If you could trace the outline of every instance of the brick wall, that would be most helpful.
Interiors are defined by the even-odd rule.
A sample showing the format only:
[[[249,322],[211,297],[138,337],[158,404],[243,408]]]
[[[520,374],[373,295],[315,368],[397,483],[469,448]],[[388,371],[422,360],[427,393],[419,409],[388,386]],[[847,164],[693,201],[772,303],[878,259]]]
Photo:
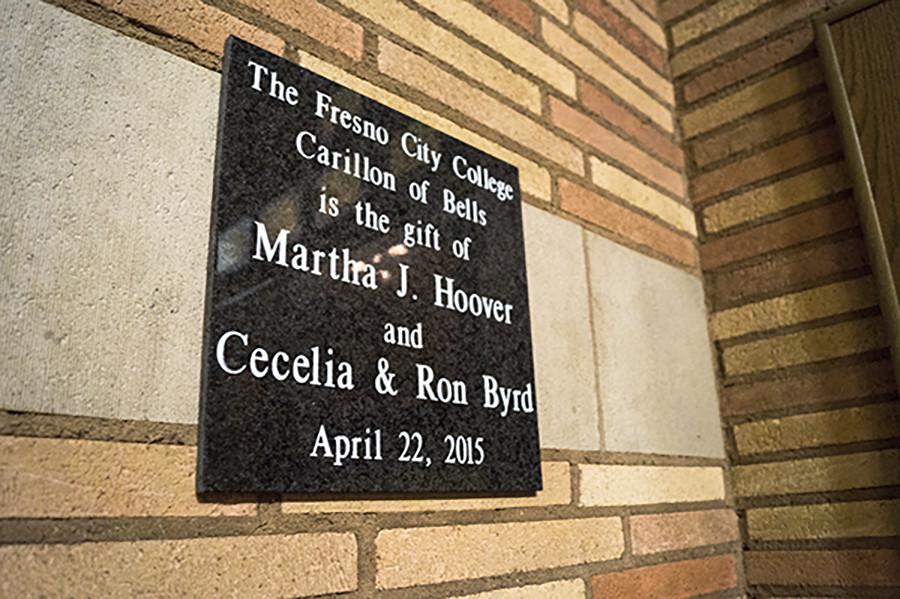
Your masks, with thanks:
[[[652,0],[322,0],[53,0],[3,0],[0,58],[3,154],[4,291],[0,319],[9,341],[0,350],[4,371],[0,428],[0,596],[302,596],[337,593],[349,597],[738,597],[743,587],[739,532],[728,485],[693,208],[686,198],[685,155],[678,137],[664,31]],[[235,497],[224,503],[198,503],[193,488],[203,297],[220,53],[228,33],[234,33],[516,165],[521,172],[545,489],[534,498],[316,500],[306,497]],[[871,331],[875,325],[863,317],[824,332]],[[756,369],[760,354],[742,350],[733,361],[738,369]],[[821,186],[841,186],[840,174],[815,171]],[[728,336],[736,325],[723,315],[714,330]],[[777,530],[777,514],[765,513],[759,527]],[[724,214],[715,217],[724,229],[734,221]],[[847,284],[864,295],[865,280]]]
[[[699,0],[664,0],[659,8],[668,32],[690,182],[690,196],[699,214],[701,257],[723,390],[721,396],[734,492],[741,519],[748,590],[753,595],[896,596],[900,591],[900,494],[900,425],[896,388],[889,360],[885,326],[880,313],[820,60],[816,54],[811,18],[838,2],[822,0]]]

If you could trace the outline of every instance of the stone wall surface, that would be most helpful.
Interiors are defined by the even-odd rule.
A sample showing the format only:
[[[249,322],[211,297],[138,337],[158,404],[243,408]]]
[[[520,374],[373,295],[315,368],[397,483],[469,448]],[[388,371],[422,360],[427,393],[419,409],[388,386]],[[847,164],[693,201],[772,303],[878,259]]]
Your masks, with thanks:
[[[8,233],[0,244],[0,321],[7,332],[0,400],[0,596],[209,596],[562,597],[888,596],[899,591],[898,564],[896,391],[846,173],[808,20],[828,2],[821,0],[584,0],[0,0],[0,106],[3,112],[0,220]],[[374,499],[246,496],[199,502],[193,491],[203,302],[221,51],[233,33],[515,165],[520,172],[545,489],[533,497]]]

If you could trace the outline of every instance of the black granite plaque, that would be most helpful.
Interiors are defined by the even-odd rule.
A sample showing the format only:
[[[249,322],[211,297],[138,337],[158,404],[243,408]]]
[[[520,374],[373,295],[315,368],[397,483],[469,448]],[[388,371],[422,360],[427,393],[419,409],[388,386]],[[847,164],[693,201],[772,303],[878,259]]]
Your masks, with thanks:
[[[542,488],[518,175],[516,168],[322,77],[236,38],[226,43],[222,82],[207,288],[197,487],[200,493],[280,492],[285,493],[530,493]]]

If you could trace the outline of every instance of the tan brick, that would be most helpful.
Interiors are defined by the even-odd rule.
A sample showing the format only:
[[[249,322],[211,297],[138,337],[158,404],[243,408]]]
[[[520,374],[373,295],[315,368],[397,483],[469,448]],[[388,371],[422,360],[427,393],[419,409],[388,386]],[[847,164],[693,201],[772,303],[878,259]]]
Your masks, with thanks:
[[[736,496],[758,496],[850,490],[900,485],[900,450],[890,450],[811,458],[778,462],[736,466],[731,473]]]
[[[522,77],[450,31],[396,0],[385,0],[375,3],[365,0],[341,0],[341,3],[441,60],[534,113],[540,113],[541,107],[539,86]],[[459,86],[469,87],[467,83],[457,82]],[[432,71],[438,68],[431,66]]]
[[[542,8],[557,19],[564,24],[569,24],[569,11],[566,0],[533,0],[536,5]]]
[[[753,422],[735,426],[734,433],[739,453],[747,455],[830,445],[835,445],[890,438],[896,436],[900,430],[900,405],[896,402],[828,411]]]
[[[242,4],[262,14],[357,60],[361,59],[363,54],[363,27],[315,0],[237,0]]]
[[[836,128],[830,126],[804,136],[796,138],[722,167],[693,177],[691,181],[691,200],[696,204],[726,193],[748,184],[765,179],[803,165],[840,153],[841,149],[841,142]]]
[[[395,588],[498,575],[604,561],[619,558],[624,550],[622,523],[618,517],[523,522],[429,527],[381,530],[376,538],[376,584],[379,589]]]
[[[596,185],[641,209],[660,218],[674,227],[693,236],[697,235],[696,221],[692,210],[668,196],[647,185],[610,164],[593,156],[589,158],[592,180]]]
[[[855,229],[858,225],[858,215],[853,197],[845,196],[825,205],[789,216],[733,234],[715,239],[708,239],[699,247],[704,268],[710,270],[766,253],[791,247],[850,229]]]
[[[545,129],[542,125],[435,66],[423,58],[385,39],[379,38],[378,68],[389,76],[434,97],[449,107],[483,123],[516,142],[531,149],[577,174],[583,174],[584,166],[582,154],[578,148]]]
[[[283,41],[274,35],[259,29],[199,0],[161,0],[154,2],[145,2],[141,0],[97,0],[98,4],[128,18],[147,25],[173,36],[187,41],[202,49],[219,56],[223,54],[225,39],[230,35],[235,35],[277,54],[283,54],[285,46]]]
[[[782,71],[713,102],[685,114],[682,119],[682,128],[686,138],[694,137],[740,117],[757,111],[801,92],[821,83],[823,79],[822,69],[817,61],[811,61]]]
[[[634,0],[635,4],[640,7],[649,15],[653,18],[655,22],[658,22],[658,4],[657,0]]]
[[[530,73],[571,97],[576,95],[576,81],[574,72],[533,44],[496,21],[486,14],[469,3],[462,0],[415,0],[418,4],[437,14],[469,35],[480,41]],[[459,68],[458,60],[450,63]],[[378,11],[382,10],[379,4]]]
[[[719,232],[746,222],[783,211],[813,200],[825,197],[850,188],[851,184],[845,163],[841,161],[817,168],[740,194],[705,208],[702,213],[704,227],[709,232]]]
[[[433,112],[425,110],[418,105],[402,97],[387,91],[311,55],[301,53],[301,60],[304,67],[412,117],[516,166],[519,170],[521,191],[549,203],[551,195],[551,185],[549,172],[544,168],[499,144],[489,140]]]
[[[257,511],[254,503],[227,504],[198,502],[194,489],[196,447],[58,439],[12,437],[0,437],[0,518],[142,517],[151,516],[251,516]]]
[[[734,542],[740,539],[736,513],[730,509],[709,510],[632,516],[630,522],[632,549],[635,554],[642,555]]]
[[[820,361],[866,352],[885,347],[884,323],[879,316],[875,318],[854,320],[833,325],[760,340],[725,348],[722,353],[726,375],[730,376],[779,368]]]
[[[765,4],[767,0],[723,0],[713,4],[709,7],[679,22],[671,27],[672,39],[676,48],[692,40],[719,28]]]
[[[652,220],[566,179],[559,179],[558,184],[560,199],[560,207],[564,210],[632,242],[663,254],[684,265],[693,266],[697,264],[696,248],[692,240],[673,231]]]
[[[590,76],[607,87],[625,102],[636,110],[646,115],[666,131],[674,132],[674,125],[671,109],[653,98],[646,92],[597,56],[591,49],[580,43],[551,21],[545,18],[542,21],[542,34],[548,45],[577,66]]]
[[[830,117],[832,113],[830,97],[826,91],[800,97],[783,107],[755,115],[738,125],[696,140],[689,144],[689,150],[697,164],[701,168],[735,154],[749,150],[761,144],[821,122]]]
[[[750,539],[759,540],[835,539],[840,538],[900,536],[900,499],[889,501],[865,501],[806,505],[753,509],[747,510],[747,522]]]
[[[608,506],[710,501],[724,500],[723,469],[716,467],[634,466],[620,465],[579,465],[580,491],[579,504],[586,506]]]
[[[355,537],[350,533],[306,534],[203,538],[171,540],[134,540],[122,542],[93,542],[70,545],[14,545],[0,547],[0,595],[7,597],[117,597],[133,596],[176,597],[290,597],[345,592],[357,588],[357,549]]]
[[[641,82],[645,87],[667,103],[674,106],[675,102],[674,89],[672,83],[661,75],[619,42],[591,19],[582,13],[576,11],[573,15],[573,26],[577,34],[590,45],[608,58],[613,63]],[[621,0],[626,3],[631,0]]]
[[[870,275],[854,279],[834,283],[749,304],[715,313],[711,319],[711,331],[714,339],[724,339],[758,331],[764,331],[871,307],[877,305],[878,299],[874,281]]]
[[[374,513],[381,512],[428,512],[474,510],[494,510],[521,507],[532,507],[567,504],[571,502],[570,469],[568,462],[544,462],[542,465],[543,489],[533,496],[521,496],[482,498],[362,500],[338,501],[294,501],[289,495],[283,499],[282,510],[286,513],[315,513],[348,512]]]
[[[806,550],[784,551],[749,551],[744,553],[745,569],[748,583],[756,585],[807,586],[869,587],[900,586],[900,549],[864,549],[860,550]]]
[[[716,58],[757,40],[798,20],[806,17],[828,6],[829,0],[798,0],[794,1],[770,3],[767,9],[717,33],[697,44],[676,52],[670,61],[673,76],[680,76]]]
[[[640,10],[632,0],[608,0],[609,5],[613,7],[621,13],[640,29],[661,48],[667,48],[667,43],[666,36],[661,26],[652,18]]]
[[[476,594],[461,596],[456,596],[450,599],[544,599],[548,598],[557,599],[585,599],[585,584],[581,579],[549,582],[544,584],[510,588],[503,588]]]
[[[685,599],[733,588],[737,585],[737,579],[735,559],[732,554],[707,558],[661,564],[595,576],[591,579],[594,597],[657,599]]]
[[[679,197],[685,197],[686,193],[684,180],[681,173],[664,165],[656,159],[603,126],[600,122],[570,107],[555,97],[551,97],[549,103],[551,118],[555,124],[573,136],[596,148],[607,156],[634,170]]]
[[[684,101],[689,104],[789,60],[809,49],[814,43],[814,30],[812,24],[806,22],[800,29],[792,31],[764,45],[743,53],[713,68],[702,72],[685,82],[683,89]]]

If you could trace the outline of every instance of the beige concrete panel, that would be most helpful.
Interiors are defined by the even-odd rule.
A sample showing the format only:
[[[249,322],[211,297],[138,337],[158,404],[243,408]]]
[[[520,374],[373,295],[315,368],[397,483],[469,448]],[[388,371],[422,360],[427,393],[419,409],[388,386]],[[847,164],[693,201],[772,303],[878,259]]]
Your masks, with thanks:
[[[0,100],[2,148],[0,152],[0,212],[4,241],[0,261],[4,290],[0,304],[0,322],[7,340],[0,351],[5,373],[2,386],[3,407],[9,409],[176,422],[195,422],[197,409],[204,289],[217,108],[218,75],[40,1],[7,2],[0,21]]]
[[[541,445],[545,447],[590,450],[600,449],[593,352],[586,270],[581,226],[524,204],[523,213],[537,399]]]
[[[597,235],[589,234],[587,242],[598,378],[606,449],[615,451],[719,457],[724,455],[712,358],[708,334],[703,289],[699,279],[681,270],[623,247]]]
[[[580,482],[579,504],[586,506],[613,506],[712,501],[724,500],[725,496],[723,469],[718,467],[637,466],[623,465],[598,465],[587,464],[579,466]]]

